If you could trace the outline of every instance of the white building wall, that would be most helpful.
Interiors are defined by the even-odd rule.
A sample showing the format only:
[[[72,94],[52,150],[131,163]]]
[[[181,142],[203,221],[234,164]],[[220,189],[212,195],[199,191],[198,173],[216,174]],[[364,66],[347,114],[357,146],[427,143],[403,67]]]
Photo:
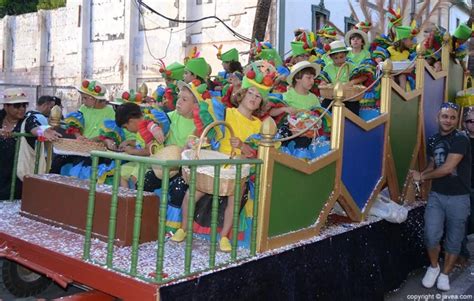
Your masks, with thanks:
[[[212,74],[217,74],[222,68],[221,61],[216,58],[217,50],[213,45],[223,45],[222,53],[234,47],[241,53],[241,61],[243,64],[247,63],[248,57],[246,54],[250,48],[250,43],[241,41],[234,36],[222,23],[215,19],[209,19],[189,27],[187,31],[187,50],[188,52],[196,45],[201,54],[212,67]],[[188,19],[198,19],[208,16],[216,15],[223,21],[233,30],[246,37],[251,38],[256,9],[257,0],[244,0],[240,1],[232,0],[212,0],[212,4],[207,0],[202,0],[202,4],[196,4],[196,0],[188,0],[189,9],[188,12]]]
[[[80,22],[79,15],[79,6],[72,6],[49,11],[46,11],[46,19],[48,31],[47,33],[46,64],[51,70],[51,81],[46,83],[53,85],[67,85],[76,80],[81,75],[80,68],[76,68],[80,60],[79,40],[81,39],[81,28],[78,26]]]
[[[448,31],[449,29],[450,34],[453,34],[457,26],[456,24],[456,20],[458,19],[460,23],[464,23],[469,19],[469,15],[463,10],[456,6],[452,6],[449,10],[449,26]]]
[[[64,106],[70,111],[78,107],[78,93],[71,87],[79,85],[84,77],[100,80],[107,86],[112,94],[117,90],[136,88],[143,82],[148,82],[150,94],[162,80],[159,70],[159,58],[168,64],[175,61],[183,62],[185,56],[192,47],[197,46],[202,56],[206,57],[211,64],[215,75],[221,68],[213,44],[224,44],[224,51],[234,46],[241,51],[248,51],[250,45],[237,39],[215,19],[191,24],[171,22],[145,9],[139,14],[136,2],[132,0],[68,0],[65,8],[15,16],[8,16],[0,20],[0,47],[2,56],[0,62],[0,93],[6,86],[23,85],[32,85],[24,88],[33,102],[41,94],[55,94],[65,99]],[[202,5],[196,5],[196,0],[144,0],[148,5],[164,15],[174,19],[194,19],[217,14],[232,28],[247,37],[251,36],[257,0],[236,1],[232,0],[213,0],[211,4],[204,0]],[[36,91],[36,86],[53,86]]]

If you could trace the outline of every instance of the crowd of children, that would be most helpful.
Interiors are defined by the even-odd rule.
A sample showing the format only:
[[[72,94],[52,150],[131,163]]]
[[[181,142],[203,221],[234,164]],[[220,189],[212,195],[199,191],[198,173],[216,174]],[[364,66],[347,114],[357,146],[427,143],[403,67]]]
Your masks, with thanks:
[[[361,22],[346,34],[344,39],[338,40],[336,28],[326,26],[315,33],[301,29],[295,31],[295,39],[291,43],[292,55],[283,60],[269,42],[256,42],[250,53],[250,62],[243,68],[237,49],[229,49],[222,53],[222,46],[216,47],[224,70],[215,77],[210,77],[211,69],[205,58],[200,57],[196,48],[184,63],[174,62],[168,65],[161,61],[161,74],[166,85],[158,87],[150,98],[132,90],[123,92],[110,102],[114,107],[108,105],[105,96],[106,88],[98,81],[84,80],[78,90],[81,95],[83,104],[79,110],[66,116],[68,132],[83,141],[104,141],[108,149],[138,156],[149,156],[154,153],[153,148],[158,149],[175,146],[178,151],[196,146],[196,138],[201,135],[205,127],[215,120],[226,121],[233,129],[236,135],[231,137],[228,129],[218,128],[210,132],[208,143],[215,150],[227,154],[235,150],[236,154],[245,158],[257,157],[254,140],[259,133],[263,118],[274,118],[279,127],[277,138],[291,137],[282,146],[286,153],[305,159],[315,159],[317,143],[321,137],[330,137],[330,113],[325,111],[333,100],[321,96],[320,87],[342,83],[349,89],[355,86],[371,87],[365,90],[361,101],[345,102],[346,107],[358,116],[362,110],[370,109],[377,112],[378,85],[371,85],[376,79],[376,70],[379,63],[389,58],[393,61],[413,60],[415,53],[415,43],[414,38],[418,31],[410,26],[403,26],[401,16],[391,9],[389,34],[376,37],[373,42],[369,42],[370,22]],[[171,240],[175,242],[182,242],[186,236],[189,195],[188,186],[179,171],[170,178],[170,206],[167,219],[177,221],[172,228],[176,231]],[[231,228],[235,197],[242,199],[242,207],[247,206],[251,199],[252,184],[248,183],[242,195],[236,196],[220,197],[220,202],[226,205],[222,211],[223,218],[220,224],[220,249],[225,252],[231,251],[229,236]],[[443,32],[438,27],[432,27],[425,42],[427,60],[436,70],[440,70],[440,43]],[[451,41],[454,56],[462,60],[466,54],[464,44],[473,33],[467,25],[461,24],[456,30]],[[87,166],[91,164],[82,158],[67,156],[56,156],[52,171],[68,175],[75,165]],[[121,186],[135,188],[138,177],[138,165],[132,162],[121,164]],[[145,171],[145,190],[159,193],[161,184],[160,176],[151,168]],[[409,89],[415,75],[412,68],[408,68],[396,76],[396,81],[402,89]],[[302,128],[297,121],[316,120],[323,113],[325,117],[306,133],[293,138]],[[196,190],[195,202],[212,197]],[[100,162],[110,166],[102,170],[114,172],[110,162]]]

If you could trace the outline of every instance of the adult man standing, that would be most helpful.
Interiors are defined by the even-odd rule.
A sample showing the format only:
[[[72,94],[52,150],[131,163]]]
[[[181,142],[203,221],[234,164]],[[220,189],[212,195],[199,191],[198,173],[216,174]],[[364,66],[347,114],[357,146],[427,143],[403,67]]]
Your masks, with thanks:
[[[457,130],[459,114],[459,107],[452,103],[444,103],[438,113],[439,132],[430,138],[428,144],[428,149],[429,162],[428,166],[423,172],[411,171],[414,181],[432,180],[432,188],[429,195],[424,217],[425,225],[425,244],[427,248],[430,264],[422,281],[423,286],[431,288],[437,280],[437,288],[446,291],[450,289],[449,274],[453,268],[460,251],[466,228],[466,223],[470,210],[470,202],[469,198],[471,182],[471,157],[470,142],[465,133]],[[440,241],[445,231],[445,240],[444,244],[445,258],[442,273],[438,263],[440,248]]]
[[[50,96],[41,96],[36,102],[36,109],[26,113],[24,121],[25,125],[24,128],[26,132],[31,132],[35,136],[43,136],[49,141],[61,137],[61,135],[51,128],[49,127],[47,118],[55,104],[55,99]],[[34,150],[35,146],[36,138],[27,138],[28,143]]]
[[[40,147],[40,154],[38,166],[38,173],[42,173],[46,172],[46,161],[44,145],[35,144],[37,139],[41,139],[44,141],[53,141],[62,136],[62,135],[49,126],[47,118],[56,102],[54,100],[51,96],[41,96],[36,103],[36,110],[34,110],[27,112],[21,126],[21,133],[31,133],[35,137],[20,138],[20,146],[18,154],[17,176],[22,182],[24,176],[28,174],[32,174],[34,171],[36,151],[36,147]]]

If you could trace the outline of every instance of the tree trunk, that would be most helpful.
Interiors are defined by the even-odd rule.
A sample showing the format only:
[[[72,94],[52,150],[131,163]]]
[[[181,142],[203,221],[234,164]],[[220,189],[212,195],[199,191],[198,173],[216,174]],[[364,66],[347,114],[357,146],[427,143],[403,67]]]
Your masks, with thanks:
[[[266,29],[268,21],[272,0],[258,0],[255,16],[253,29],[252,36],[252,40],[256,39],[260,41],[263,41],[265,37]]]

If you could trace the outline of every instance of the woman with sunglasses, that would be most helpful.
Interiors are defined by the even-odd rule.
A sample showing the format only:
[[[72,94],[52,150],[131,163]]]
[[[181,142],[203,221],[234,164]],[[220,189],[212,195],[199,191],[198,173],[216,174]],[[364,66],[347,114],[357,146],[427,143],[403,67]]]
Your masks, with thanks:
[[[20,145],[17,168],[15,198],[21,198],[21,187],[23,176],[27,174],[33,173],[35,156],[35,150],[37,137],[41,137],[46,141],[53,141],[62,136],[47,125],[46,119],[39,118],[40,113],[29,112],[29,114],[25,114],[29,102],[24,92],[21,89],[14,88],[10,89],[6,89],[0,103],[3,104],[3,108],[0,112],[0,151],[2,155],[0,158],[0,200],[8,199],[10,195],[10,189],[15,151],[16,138],[11,137],[14,132],[32,133],[35,137],[25,138],[20,138]],[[39,164],[40,170],[44,172],[45,166],[45,159],[43,156]]]
[[[9,198],[15,149],[16,139],[12,138],[12,133],[21,131],[21,124],[24,118],[28,104],[28,100],[23,92],[19,89],[6,89],[0,103],[3,104],[3,108],[0,112],[0,152],[3,156],[0,156],[0,200],[5,200]],[[16,182],[15,198],[19,198],[21,194],[21,183],[17,177]]]

